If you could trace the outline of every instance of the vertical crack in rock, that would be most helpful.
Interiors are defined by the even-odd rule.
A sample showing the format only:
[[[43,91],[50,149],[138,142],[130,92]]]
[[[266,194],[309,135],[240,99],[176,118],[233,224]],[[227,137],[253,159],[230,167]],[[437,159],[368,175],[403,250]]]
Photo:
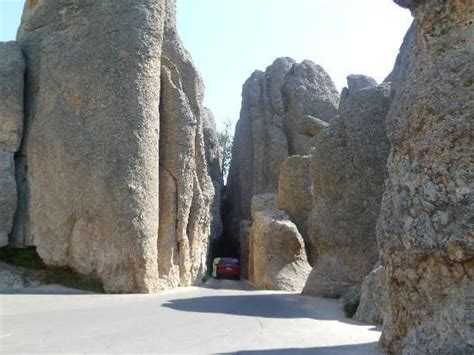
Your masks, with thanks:
[[[164,281],[163,287],[186,286],[200,282],[205,273],[211,221],[210,210],[214,194],[213,185],[208,173],[208,169],[204,151],[203,120],[207,113],[202,105],[204,90],[202,80],[193,65],[189,54],[184,50],[176,32],[175,1],[169,1],[163,48],[161,108],[160,157],[161,170],[160,199],[160,219],[158,261],[160,272],[160,280]]]
[[[222,236],[223,232],[223,223],[221,213],[221,201],[224,196],[224,182],[221,161],[221,156],[216,123],[215,119],[212,113],[209,109],[206,108],[203,116],[203,132],[204,138],[206,159],[208,167],[208,172],[212,180],[214,191],[214,197],[211,204],[211,216],[210,235],[208,255],[208,266],[212,268],[212,260],[213,254],[218,254],[219,243],[223,240]]]

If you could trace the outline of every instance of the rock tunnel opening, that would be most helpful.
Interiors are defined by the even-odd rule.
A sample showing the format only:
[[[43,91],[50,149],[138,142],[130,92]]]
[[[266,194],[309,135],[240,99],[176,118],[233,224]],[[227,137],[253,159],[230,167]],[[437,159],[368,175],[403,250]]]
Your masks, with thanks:
[[[212,239],[210,243],[210,251],[209,256],[208,265],[212,265],[212,260],[216,257],[227,257],[240,258],[240,245],[238,241],[233,236],[231,231],[229,215],[229,201],[227,195],[227,185],[223,185],[221,192],[221,199],[220,212],[222,227],[222,233],[217,237]],[[209,268],[210,270],[213,268]]]

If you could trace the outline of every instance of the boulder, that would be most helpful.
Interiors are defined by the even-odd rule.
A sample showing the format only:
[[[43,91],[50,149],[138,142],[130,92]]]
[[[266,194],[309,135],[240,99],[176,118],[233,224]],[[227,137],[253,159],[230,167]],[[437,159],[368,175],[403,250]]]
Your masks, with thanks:
[[[354,318],[360,321],[371,324],[382,324],[382,310],[384,299],[384,291],[381,284],[382,266],[378,263],[373,270],[367,275],[362,283],[360,294],[360,298],[359,305],[355,314]]]
[[[40,281],[32,277],[31,277],[25,269],[12,265],[0,261],[0,291],[10,291],[10,292],[14,289],[19,289],[27,287],[35,287],[40,285]]]
[[[472,220],[474,213],[473,176],[472,172],[474,151],[472,143],[474,90],[473,86],[474,30],[472,23],[474,8],[472,1],[436,0],[429,1],[397,0],[399,4],[410,8],[415,19],[404,41],[396,67],[391,76],[393,101],[387,120],[387,131],[392,147],[388,162],[388,176],[377,227],[377,236],[383,268],[382,287],[388,294],[382,310],[384,326],[381,341],[387,351],[395,353],[469,354],[474,352],[473,304],[474,252]]]
[[[359,74],[352,74],[347,76],[347,79],[348,89],[354,91],[366,88],[374,87],[378,86],[376,80],[368,76]]]
[[[303,239],[298,231],[296,226],[283,211],[272,209],[274,210],[261,210],[255,213],[250,232],[250,239],[249,246],[250,250],[249,259],[249,280],[258,287],[263,289],[278,290],[297,292],[301,291],[311,270],[311,266],[308,263]]]
[[[315,137],[336,114],[339,101],[339,95],[332,80],[322,67],[306,60],[299,64],[290,58],[279,58],[263,72],[255,71],[243,86],[240,118],[237,122],[227,185],[228,199],[227,234],[237,238],[240,220],[251,218],[250,211],[252,197],[259,194],[278,191],[279,168],[286,158],[292,155],[306,155],[314,143]]]
[[[310,175],[310,167],[311,157],[295,155],[288,158],[281,165],[278,183],[278,193],[276,201],[276,207],[286,212],[297,227],[304,240],[309,260],[312,265],[315,262],[317,253],[316,246],[312,244],[307,232],[307,221],[312,205],[313,198]]]
[[[373,80],[362,77],[351,76],[348,85],[342,92],[338,116],[330,122],[331,126],[319,136],[319,141],[312,150],[311,172],[313,200],[312,208],[308,221],[308,233],[311,244],[317,247],[317,259],[302,294],[329,297],[340,297],[356,284],[360,285],[365,277],[372,269],[378,258],[375,230],[376,222],[383,192],[386,169],[385,165],[389,150],[389,143],[385,131],[385,119],[390,106],[390,87],[387,83],[373,87]]]
[[[261,211],[268,210],[275,210],[276,208],[276,203],[277,195],[274,193],[264,193],[266,194],[261,194],[254,196],[253,196],[252,200],[251,209],[251,213],[252,219],[256,218],[256,213]]]
[[[100,278],[107,292],[153,292],[163,288],[199,283],[205,272],[213,190],[205,159],[203,132],[202,82],[176,34],[175,1],[147,0],[137,3],[126,0],[75,3],[46,0],[26,3],[17,39],[27,56],[26,115],[26,132],[18,164],[20,207],[17,215],[14,238],[18,242],[33,243],[45,264],[70,267],[78,272]]]
[[[243,227],[243,229],[239,229],[239,240],[240,259],[241,266],[246,272],[249,280],[253,280],[254,276],[253,275],[254,269],[253,254],[254,250],[251,244],[251,229],[249,229],[247,233],[246,229],[251,227],[252,222],[256,219],[257,212],[269,210],[269,211],[276,210],[276,194],[272,193],[267,193],[254,196],[253,195],[251,207],[251,215],[252,221],[250,221],[250,225],[246,226],[244,220],[242,220],[239,227]]]
[[[21,49],[17,42],[12,41],[8,42],[0,42],[0,247],[8,244],[8,237],[12,230],[14,217],[17,205],[17,194],[15,177],[14,154],[19,148],[21,141],[23,125],[23,107],[25,64]]]

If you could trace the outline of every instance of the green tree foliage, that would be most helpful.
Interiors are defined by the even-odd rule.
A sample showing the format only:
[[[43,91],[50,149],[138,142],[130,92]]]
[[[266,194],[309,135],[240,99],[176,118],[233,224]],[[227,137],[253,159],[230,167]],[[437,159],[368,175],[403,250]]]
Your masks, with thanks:
[[[232,152],[233,135],[232,134],[233,122],[228,118],[223,125],[223,129],[217,132],[218,142],[220,150],[220,155],[221,161],[220,163],[222,175],[224,176],[224,179],[226,179],[230,163]]]

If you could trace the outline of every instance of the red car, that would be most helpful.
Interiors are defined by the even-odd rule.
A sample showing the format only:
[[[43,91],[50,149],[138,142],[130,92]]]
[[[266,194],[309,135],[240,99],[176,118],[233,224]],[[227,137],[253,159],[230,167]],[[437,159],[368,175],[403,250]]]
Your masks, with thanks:
[[[240,279],[240,265],[239,260],[235,258],[226,257],[222,258],[221,258],[217,266],[217,272],[216,274],[217,278],[231,278]]]

